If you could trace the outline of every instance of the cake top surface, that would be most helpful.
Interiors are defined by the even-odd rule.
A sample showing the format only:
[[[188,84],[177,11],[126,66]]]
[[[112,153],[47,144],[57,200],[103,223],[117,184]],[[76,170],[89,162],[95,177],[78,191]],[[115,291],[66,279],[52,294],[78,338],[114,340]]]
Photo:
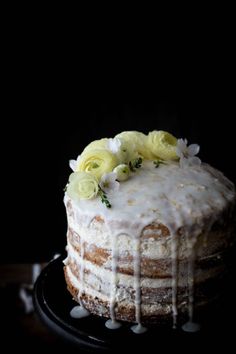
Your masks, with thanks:
[[[195,144],[188,146],[185,140],[177,139],[168,133],[160,131],[153,131],[147,136],[138,132],[123,132],[113,139],[103,139],[93,142],[87,146],[77,160],[70,161],[70,165],[75,172],[70,176],[66,194],[65,202],[71,199],[80,219],[83,214],[83,222],[89,223],[94,217],[101,215],[114,230],[117,226],[117,232],[134,233],[139,234],[143,227],[153,222],[162,223],[172,230],[176,230],[182,226],[190,227],[197,224],[201,229],[201,222],[208,220],[211,225],[226,207],[235,200],[235,192],[234,185],[220,172],[207,164],[201,162],[199,158],[195,156],[199,150],[199,146]]]

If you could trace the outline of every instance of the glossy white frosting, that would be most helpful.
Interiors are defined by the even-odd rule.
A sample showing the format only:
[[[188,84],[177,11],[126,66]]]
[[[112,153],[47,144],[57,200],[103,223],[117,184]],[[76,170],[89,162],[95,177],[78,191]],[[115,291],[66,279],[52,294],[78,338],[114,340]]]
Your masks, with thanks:
[[[120,189],[116,193],[109,195],[109,200],[113,208],[109,209],[101,202],[99,197],[89,200],[82,200],[73,203],[76,221],[87,226],[95,216],[100,215],[104,217],[108,226],[112,229],[113,233],[130,233],[134,237],[139,237],[143,227],[154,221],[177,228],[184,225],[192,224],[203,218],[211,217],[213,213],[221,212],[229,202],[233,200],[235,195],[233,184],[220,172],[206,164],[199,166],[195,166],[184,169],[180,168],[178,163],[162,164],[156,169],[152,162],[145,161],[142,167],[134,173],[127,181],[120,183]]]

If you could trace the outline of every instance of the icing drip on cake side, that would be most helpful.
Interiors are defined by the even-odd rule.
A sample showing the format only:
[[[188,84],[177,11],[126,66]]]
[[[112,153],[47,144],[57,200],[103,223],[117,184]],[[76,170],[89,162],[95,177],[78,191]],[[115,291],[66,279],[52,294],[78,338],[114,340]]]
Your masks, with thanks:
[[[141,333],[145,330],[142,326],[141,305],[142,301],[141,290],[141,268],[140,240],[144,227],[156,222],[168,228],[172,242],[171,246],[172,260],[172,301],[173,327],[177,327],[178,305],[178,287],[179,269],[178,265],[179,255],[179,237],[186,237],[188,253],[186,257],[188,261],[188,282],[189,321],[182,329],[192,331],[197,329],[198,325],[194,323],[194,283],[195,273],[194,269],[197,252],[197,243],[200,235],[210,230],[213,224],[227,207],[234,202],[235,196],[234,186],[223,174],[208,165],[204,164],[186,169],[181,169],[177,163],[162,165],[156,170],[151,162],[145,162],[142,168],[135,173],[131,178],[120,185],[120,190],[115,194],[108,197],[113,207],[107,210],[97,197],[97,199],[87,201],[71,202],[66,195],[65,204],[69,200],[73,205],[75,222],[87,228],[96,216],[100,216],[104,221],[108,229],[112,243],[112,257],[111,264],[112,268],[110,298],[110,314],[111,320],[106,321],[106,326],[112,329],[120,325],[116,320],[115,313],[117,286],[118,250],[117,241],[120,234],[131,235],[134,243],[133,255],[134,259],[134,292],[135,318],[137,325],[131,329],[136,333]],[[83,289],[83,280],[80,285]],[[84,259],[81,252],[81,259]],[[81,273],[83,269],[81,265]]]
[[[105,326],[110,329],[118,329],[121,325],[117,320],[116,322],[115,310],[116,300],[117,280],[117,269],[118,255],[117,242],[117,238],[120,236],[112,235],[111,233],[112,245],[112,275],[110,293],[110,315],[111,319],[107,321],[106,320]]]
[[[133,239],[134,245],[134,253],[133,257],[134,261],[134,280],[135,300],[135,318],[137,325],[131,327],[131,329],[134,333],[139,334],[146,332],[147,329],[141,324],[141,304],[142,300],[141,295],[141,284],[140,280],[141,274],[141,265],[140,244],[140,236],[138,237]]]
[[[178,288],[178,239],[179,241],[178,237],[179,237],[176,232],[172,234],[172,306],[173,322],[173,326],[174,330],[177,326],[178,307],[177,298],[178,292],[177,294]]]
[[[84,306],[82,301],[82,297],[84,292],[84,261],[83,263],[84,257],[84,241],[80,240],[80,255],[81,259],[80,270],[80,290],[78,294],[78,301],[80,305],[78,306],[73,307],[71,311],[70,312],[70,316],[73,318],[80,319],[86,317],[90,315],[90,313]]]

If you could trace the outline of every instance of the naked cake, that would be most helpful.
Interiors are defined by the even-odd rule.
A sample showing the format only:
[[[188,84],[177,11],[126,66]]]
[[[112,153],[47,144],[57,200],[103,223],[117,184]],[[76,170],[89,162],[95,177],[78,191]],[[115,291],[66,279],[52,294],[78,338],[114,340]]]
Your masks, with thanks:
[[[64,262],[64,270],[67,287],[73,297],[80,305],[80,310],[108,318],[106,324],[107,328],[118,328],[121,321],[134,322],[133,331],[137,333],[145,332],[145,325],[156,323],[172,323],[174,328],[187,319],[187,330],[194,330],[194,313],[219,297],[219,290],[223,283],[226,270],[224,259],[234,240],[234,220],[235,192],[234,185],[220,172],[198,158],[199,146],[194,144],[188,146],[186,140],[176,138],[167,132],[155,131],[145,135],[139,132],[123,132],[114,138],[97,140],[88,145],[77,159],[69,162],[74,172],[70,175],[64,198],[68,221],[67,246],[67,257]]]

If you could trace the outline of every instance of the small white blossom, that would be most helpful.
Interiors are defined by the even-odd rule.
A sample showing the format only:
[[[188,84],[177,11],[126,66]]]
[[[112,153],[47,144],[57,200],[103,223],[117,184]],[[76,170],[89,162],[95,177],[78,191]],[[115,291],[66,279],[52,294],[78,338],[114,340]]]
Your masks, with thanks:
[[[80,154],[77,158],[77,160],[69,160],[69,165],[72,170],[75,171],[79,163],[80,158]]]
[[[110,194],[115,192],[118,191],[119,187],[119,183],[120,182],[116,181],[117,175],[116,173],[112,172],[103,175],[100,182],[100,186],[105,193]]]
[[[116,138],[110,138],[109,140],[108,138],[108,142],[107,144],[108,148],[113,154],[117,154],[120,150],[121,146],[121,142],[120,139]]]
[[[192,144],[188,146],[187,145],[188,143],[186,139],[178,139],[177,143],[176,152],[177,156],[181,157],[180,158],[180,166],[181,168],[185,168],[191,166],[200,166],[201,162],[201,161],[198,157],[194,156],[197,155],[199,153],[200,147],[198,144]]]

